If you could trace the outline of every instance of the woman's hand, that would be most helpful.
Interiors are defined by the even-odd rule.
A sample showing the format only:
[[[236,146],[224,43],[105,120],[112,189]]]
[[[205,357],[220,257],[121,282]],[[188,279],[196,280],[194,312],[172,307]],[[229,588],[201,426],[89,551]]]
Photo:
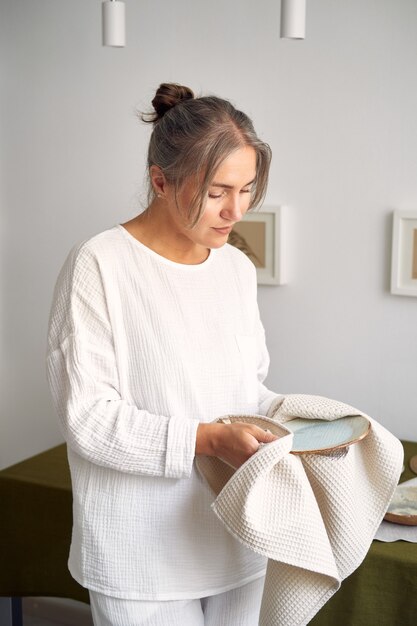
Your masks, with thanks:
[[[202,423],[198,426],[196,444],[196,454],[204,454],[210,456],[216,456],[230,465],[236,468],[240,467],[244,463],[258,450],[260,443],[269,443],[279,438],[268,431],[266,431],[255,425],[241,422],[235,422],[231,424],[212,423],[208,424]]]

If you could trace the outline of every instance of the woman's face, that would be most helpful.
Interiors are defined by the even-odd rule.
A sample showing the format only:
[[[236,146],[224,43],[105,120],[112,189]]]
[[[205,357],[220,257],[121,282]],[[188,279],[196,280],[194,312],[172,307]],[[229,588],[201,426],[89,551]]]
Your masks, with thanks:
[[[227,238],[235,223],[241,220],[247,211],[251,200],[251,188],[256,176],[256,152],[252,147],[246,146],[230,154],[219,167],[208,190],[208,195],[205,209],[197,225],[191,229],[187,228],[181,220],[177,209],[171,213],[171,218],[175,219],[176,227],[180,229],[180,233],[194,243],[209,248],[219,248],[227,242]],[[179,207],[186,207],[193,197],[196,183],[190,180],[183,187],[177,198]],[[175,196],[170,200],[175,202]],[[175,195],[172,189],[171,194]]]

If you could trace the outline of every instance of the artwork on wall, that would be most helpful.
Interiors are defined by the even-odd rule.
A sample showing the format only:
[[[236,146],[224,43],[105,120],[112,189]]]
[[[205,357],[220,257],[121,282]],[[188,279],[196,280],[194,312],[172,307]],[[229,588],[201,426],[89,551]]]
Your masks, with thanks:
[[[417,211],[395,211],[393,217],[392,263],[391,276],[391,293],[399,295],[417,296]]]
[[[284,241],[284,225],[286,208],[281,206],[273,208],[262,207],[262,209],[248,212],[243,219],[235,225],[229,236],[228,242],[241,250],[249,257],[256,267],[258,284],[277,285],[285,284],[286,280],[284,264],[285,260]]]

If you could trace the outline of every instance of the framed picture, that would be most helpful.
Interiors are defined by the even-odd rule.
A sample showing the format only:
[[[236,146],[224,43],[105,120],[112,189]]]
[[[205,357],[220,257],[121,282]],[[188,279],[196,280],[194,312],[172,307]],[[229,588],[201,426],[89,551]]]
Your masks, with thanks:
[[[228,242],[243,251],[256,266],[258,284],[275,285],[285,284],[286,280],[284,262],[284,225],[286,208],[281,206],[273,208],[262,207],[262,209],[248,212],[242,220],[235,225],[229,236]]]
[[[417,296],[417,211],[395,211],[393,217],[392,263],[391,278],[391,293],[400,295]]]

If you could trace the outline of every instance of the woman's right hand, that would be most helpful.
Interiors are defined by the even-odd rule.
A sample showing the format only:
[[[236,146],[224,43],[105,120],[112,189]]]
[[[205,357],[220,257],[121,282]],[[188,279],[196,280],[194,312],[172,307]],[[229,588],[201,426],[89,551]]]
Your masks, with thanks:
[[[216,456],[235,468],[239,467],[249,459],[258,449],[261,443],[269,443],[279,438],[271,433],[255,425],[241,422],[235,422],[230,424],[214,423],[200,423],[197,430],[196,449],[196,454],[204,454],[210,456]]]

